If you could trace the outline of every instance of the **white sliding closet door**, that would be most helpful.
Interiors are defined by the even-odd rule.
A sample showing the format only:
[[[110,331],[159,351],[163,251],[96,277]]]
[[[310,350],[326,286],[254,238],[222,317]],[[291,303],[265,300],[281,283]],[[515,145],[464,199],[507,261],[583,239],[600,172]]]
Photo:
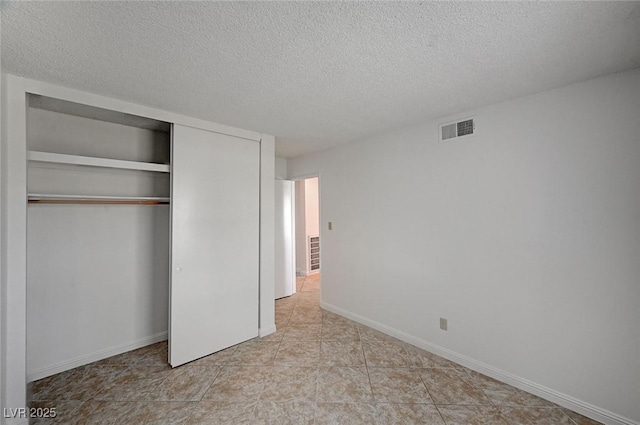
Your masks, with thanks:
[[[174,367],[258,336],[259,246],[259,142],[174,124],[172,146],[172,186],[171,203],[172,243],[169,340],[169,362]]]

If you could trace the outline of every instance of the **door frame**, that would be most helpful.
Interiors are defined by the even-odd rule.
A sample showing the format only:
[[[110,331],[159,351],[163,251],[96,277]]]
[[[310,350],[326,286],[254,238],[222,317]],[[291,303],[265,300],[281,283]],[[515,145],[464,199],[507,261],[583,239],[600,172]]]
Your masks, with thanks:
[[[275,322],[274,283],[274,219],[275,136],[214,123],[166,111],[61,86],[2,73],[2,135],[0,149],[1,170],[0,183],[0,236],[2,273],[0,277],[1,310],[0,348],[0,383],[1,407],[26,407],[27,376],[26,369],[26,265],[27,152],[27,95],[32,94],[45,96],[105,109],[202,129],[252,140],[260,143],[260,173],[259,310],[259,336],[264,336],[276,331]],[[25,419],[1,419],[7,424],[22,423]]]

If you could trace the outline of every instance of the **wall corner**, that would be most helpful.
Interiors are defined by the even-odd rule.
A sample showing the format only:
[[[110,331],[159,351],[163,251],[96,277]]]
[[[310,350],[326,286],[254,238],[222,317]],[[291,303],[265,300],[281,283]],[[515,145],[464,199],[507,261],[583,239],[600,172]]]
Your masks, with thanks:
[[[260,259],[259,325],[260,329],[269,329],[275,325],[275,229],[275,137],[263,134],[260,143]]]

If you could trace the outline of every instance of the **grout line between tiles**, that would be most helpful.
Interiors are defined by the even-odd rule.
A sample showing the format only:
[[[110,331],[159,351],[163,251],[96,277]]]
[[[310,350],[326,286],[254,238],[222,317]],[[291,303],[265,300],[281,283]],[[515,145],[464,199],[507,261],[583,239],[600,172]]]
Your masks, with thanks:
[[[199,404],[204,398],[204,397],[209,391],[220,375],[222,371],[222,367],[214,366],[217,368],[217,372],[214,378],[208,386],[206,390],[202,393],[202,395],[198,401]]]
[[[372,401],[375,407],[376,399],[375,393],[374,393],[369,371],[369,367],[366,356],[364,352],[364,350],[362,342],[360,342],[360,346],[362,351],[363,359],[364,357],[365,368],[367,375],[371,391],[372,397]],[[360,341],[362,341],[359,325],[358,327],[358,333]],[[376,411],[377,413],[377,409],[376,407]]]
[[[491,404],[492,407],[499,407],[488,395],[485,391],[483,387],[477,385],[477,382],[470,373],[468,369],[465,368],[462,372],[463,372],[466,377],[470,380],[470,384],[476,389],[480,391],[487,399]]]

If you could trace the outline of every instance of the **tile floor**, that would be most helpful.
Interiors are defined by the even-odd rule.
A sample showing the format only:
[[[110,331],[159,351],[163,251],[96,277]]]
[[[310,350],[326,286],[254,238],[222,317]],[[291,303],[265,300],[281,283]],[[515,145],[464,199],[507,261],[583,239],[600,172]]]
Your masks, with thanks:
[[[596,422],[361,325],[319,308],[319,275],[298,280],[298,294],[276,301],[277,332],[265,338],[251,340],[172,370],[166,363],[167,343],[160,343],[110,358],[37,381],[30,385],[31,407],[56,407],[58,415],[54,420],[31,420],[35,424],[336,424],[529,425],[592,425]]]

